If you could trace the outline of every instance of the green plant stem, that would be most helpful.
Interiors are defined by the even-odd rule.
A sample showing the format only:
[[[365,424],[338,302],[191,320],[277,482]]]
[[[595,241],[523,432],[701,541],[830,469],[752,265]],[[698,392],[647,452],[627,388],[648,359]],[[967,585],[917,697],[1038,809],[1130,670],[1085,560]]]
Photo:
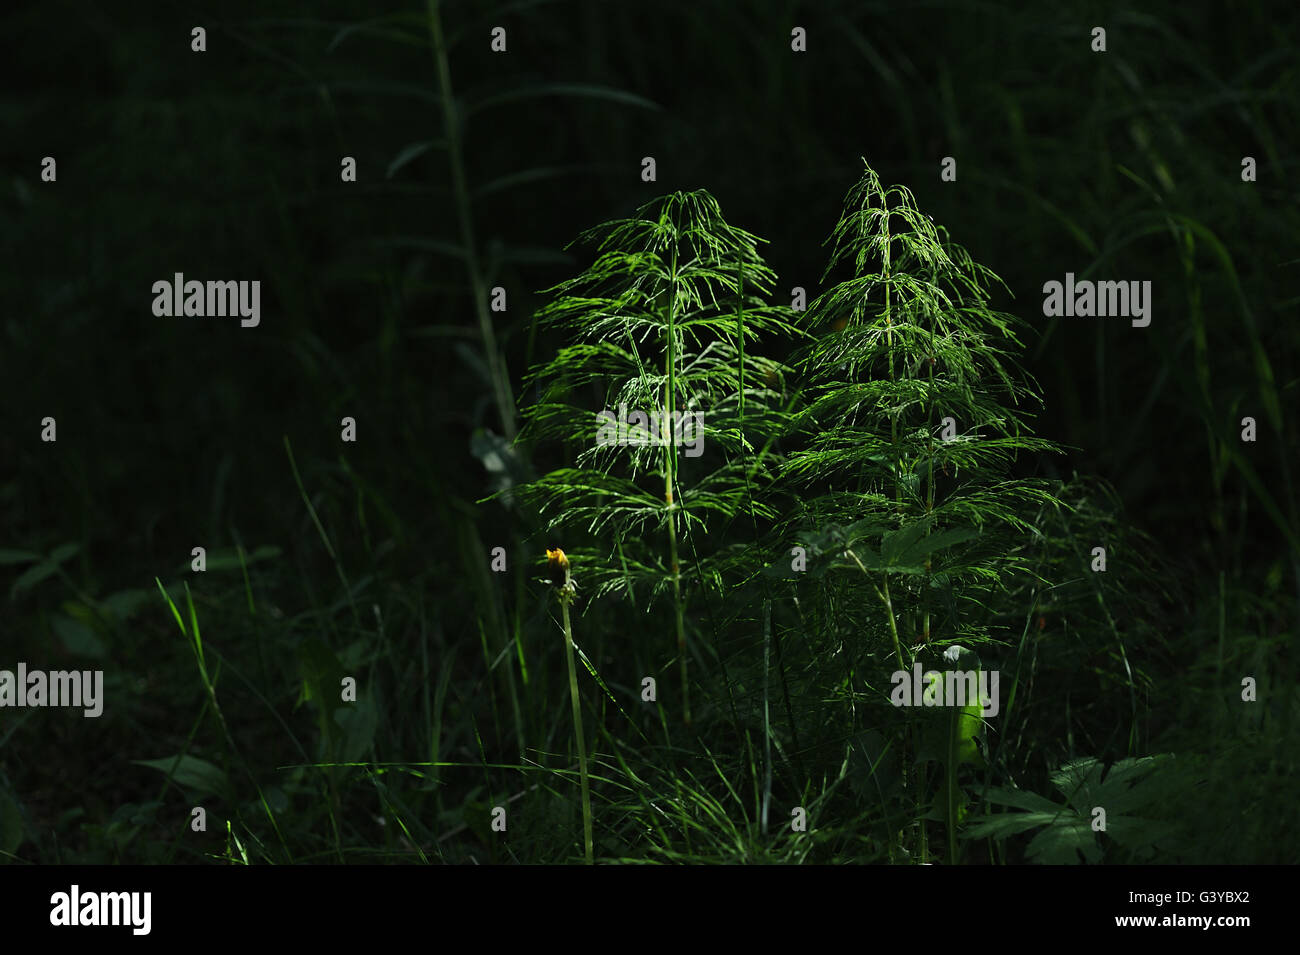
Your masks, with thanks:
[[[921,864],[925,864],[929,861],[928,838],[925,819],[925,809],[924,802],[927,785],[927,775],[924,763],[920,763],[917,769],[916,804],[916,816],[919,834],[919,854]],[[919,752],[920,729],[913,726],[913,753]]]
[[[946,816],[949,856],[949,865],[958,864],[957,838],[957,774],[960,721],[964,709],[959,706],[951,706],[949,734],[945,772],[946,806]]]
[[[895,651],[900,670],[906,670],[898,634],[896,619],[893,609],[888,584],[888,575],[884,574],[882,578],[882,588],[876,588],[876,592],[886,609],[888,622]],[[846,554],[852,558],[864,575],[870,579],[870,574],[852,549],[847,549]]]
[[[895,613],[893,609],[888,582],[888,574],[883,577],[881,594],[887,612],[891,635],[900,669],[906,669],[899,639]]]
[[[676,529],[676,504],[673,491],[676,468],[676,448],[670,438],[669,431],[673,418],[676,384],[675,327],[674,327],[677,278],[677,250],[673,247],[671,270],[672,281],[669,288],[666,309],[667,326],[665,391],[663,424],[661,428],[665,459],[665,503],[667,516],[670,565],[673,584],[677,646],[682,687],[683,720],[687,727],[691,725],[684,616],[680,582],[681,578]]]
[[[687,667],[684,616],[684,608],[682,603],[680,585],[680,573],[675,526],[675,516],[672,512],[673,506],[671,485],[666,491],[669,502],[669,545],[671,566],[673,577],[676,631],[678,653],[682,687],[682,695],[684,722],[687,726],[691,726],[691,716]]]
[[[875,590],[885,607],[891,635],[900,671],[906,670],[898,634],[896,619],[892,604],[888,583],[888,574],[883,574],[882,579],[882,586]],[[920,854],[922,863],[927,862],[928,850],[924,820],[923,804],[925,788],[925,778],[924,767],[918,770],[917,790],[917,820],[919,828]],[[865,567],[855,553],[850,549],[845,552],[851,557],[866,576],[870,577]],[[914,728],[912,734],[912,747],[914,754],[918,749],[918,732]],[[893,836],[891,832],[891,853]]]
[[[578,751],[583,815],[585,860],[588,865],[593,864],[593,832],[587,761],[576,674],[575,655],[569,608],[571,596],[563,591],[560,596],[566,645],[570,691],[573,714],[575,738]]]
[[[460,118],[456,109],[440,12],[440,0],[427,0],[429,26],[437,68],[447,148],[458,220],[480,333],[505,440],[510,444],[516,438],[515,411],[506,373],[487,306],[487,290],[477,254],[460,131]]]

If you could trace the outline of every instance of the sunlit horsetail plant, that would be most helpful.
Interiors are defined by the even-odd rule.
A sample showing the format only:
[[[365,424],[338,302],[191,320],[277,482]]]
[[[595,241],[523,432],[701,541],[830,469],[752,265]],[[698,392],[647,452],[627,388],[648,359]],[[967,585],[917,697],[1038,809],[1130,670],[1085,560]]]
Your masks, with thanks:
[[[1024,515],[1055,498],[1047,482],[1009,476],[1016,454],[1056,451],[1053,443],[1030,436],[1022,413],[1013,407],[1036,396],[1013,358],[1020,319],[991,309],[989,286],[1000,281],[921,212],[906,187],[885,188],[867,165],[830,237],[831,258],[822,282],[844,266],[852,271],[810,303],[805,321],[815,340],[799,355],[803,401],[797,428],[803,445],[783,462],[783,475],[796,491],[784,540],[808,545],[811,574],[794,576],[801,615],[825,615],[817,632],[843,636],[849,671],[870,687],[885,688],[868,699],[888,706],[890,670],[906,670],[931,641],[978,646],[995,638],[991,622],[996,595],[1022,563],[1000,541],[1009,533],[1037,533]],[[927,859],[924,757],[929,749],[910,716],[912,770],[904,763],[901,785],[913,789],[918,824],[915,847],[921,862]],[[857,709],[851,706],[850,740],[861,730]],[[897,829],[891,825],[887,836],[892,857]],[[845,688],[851,703],[857,699],[855,686]],[[958,821],[946,813],[950,831]]]
[[[582,273],[547,290],[554,298],[538,315],[543,323],[560,329],[569,341],[550,362],[529,375],[543,389],[539,401],[525,411],[524,438],[566,440],[577,461],[517,490],[521,501],[536,506],[573,556],[583,558],[584,584],[593,600],[616,592],[638,601],[637,587],[651,599],[666,592],[671,596],[683,720],[691,725],[687,659],[687,577],[681,568],[689,554],[696,580],[719,581],[744,558],[742,546],[695,547],[710,517],[770,522],[776,515],[755,494],[773,471],[772,440],[790,425],[779,405],[785,366],[751,351],[762,334],[795,335],[787,310],[765,304],[776,276],[758,254],[759,238],[726,222],[715,198],[702,190],[675,193],[643,205],[634,218],[610,222],[584,233],[579,241],[598,244],[596,261]],[[628,429],[626,442],[598,443],[598,434],[624,412],[656,413],[660,429],[653,435],[643,422]],[[695,425],[691,458],[679,446],[688,422]]]

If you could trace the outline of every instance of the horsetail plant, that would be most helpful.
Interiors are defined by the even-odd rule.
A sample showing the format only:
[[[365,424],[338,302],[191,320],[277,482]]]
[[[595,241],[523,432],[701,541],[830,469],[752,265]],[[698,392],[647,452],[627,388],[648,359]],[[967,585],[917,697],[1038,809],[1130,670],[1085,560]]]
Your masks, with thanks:
[[[1017,454],[1055,451],[1055,444],[1031,436],[1017,404],[1037,396],[1014,360],[1021,320],[990,307],[990,286],[999,281],[919,210],[906,187],[885,188],[867,165],[830,237],[831,257],[823,279],[846,267],[851,273],[811,302],[805,320],[816,337],[799,358],[805,397],[797,428],[803,446],[784,461],[783,476],[801,496],[795,497],[787,537],[806,540],[829,561],[814,582],[821,596],[804,604],[825,610],[828,633],[867,633],[867,646],[848,646],[854,667],[882,654],[903,672],[936,634],[974,646],[993,639],[988,626],[995,592],[1021,564],[998,537],[1001,532],[1037,533],[1025,516],[1032,507],[1055,500],[1046,482],[1009,476]],[[923,817],[924,775],[915,783],[918,815]],[[954,801],[947,798],[948,828],[956,826]],[[918,839],[922,862],[927,854],[923,820]],[[919,737],[913,733],[913,756],[919,760]],[[872,644],[870,634],[889,638]]]
[[[637,589],[648,588],[650,598],[670,594],[684,723],[691,724],[688,672],[688,582],[681,568],[689,552],[698,580],[718,580],[742,559],[740,549],[695,547],[711,516],[770,521],[776,516],[755,492],[775,468],[771,441],[789,425],[778,405],[785,367],[751,349],[762,334],[796,334],[785,310],[763,303],[776,277],[758,253],[759,238],[726,222],[715,198],[702,191],[675,193],[645,204],[633,218],[610,222],[584,233],[579,241],[597,243],[597,258],[583,273],[546,291],[555,297],[538,315],[544,325],[559,329],[569,341],[552,361],[530,373],[529,382],[542,388],[539,401],[525,411],[524,437],[564,439],[576,456],[576,466],[562,467],[517,491],[546,518],[548,532],[562,530],[574,556],[583,558],[592,599],[615,593],[637,600]]]

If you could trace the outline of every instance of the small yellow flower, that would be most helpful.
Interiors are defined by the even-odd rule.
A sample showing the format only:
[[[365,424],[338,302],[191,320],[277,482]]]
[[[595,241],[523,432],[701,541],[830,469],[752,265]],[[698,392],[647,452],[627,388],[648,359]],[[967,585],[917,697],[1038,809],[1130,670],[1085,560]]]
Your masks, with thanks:
[[[569,562],[562,549],[553,549],[548,548],[546,552],[548,563],[549,582],[554,586],[562,588],[567,587],[570,581],[569,570]]]

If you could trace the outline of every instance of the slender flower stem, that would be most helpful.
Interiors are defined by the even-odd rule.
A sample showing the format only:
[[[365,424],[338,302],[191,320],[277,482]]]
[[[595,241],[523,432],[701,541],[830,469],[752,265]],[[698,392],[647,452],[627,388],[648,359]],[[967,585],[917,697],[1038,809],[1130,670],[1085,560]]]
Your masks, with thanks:
[[[572,597],[571,591],[562,590],[559,597],[562,610],[575,736],[579,757],[584,833],[585,862],[589,865],[593,863],[593,833],[587,761],[576,674],[575,655],[569,608]]]

